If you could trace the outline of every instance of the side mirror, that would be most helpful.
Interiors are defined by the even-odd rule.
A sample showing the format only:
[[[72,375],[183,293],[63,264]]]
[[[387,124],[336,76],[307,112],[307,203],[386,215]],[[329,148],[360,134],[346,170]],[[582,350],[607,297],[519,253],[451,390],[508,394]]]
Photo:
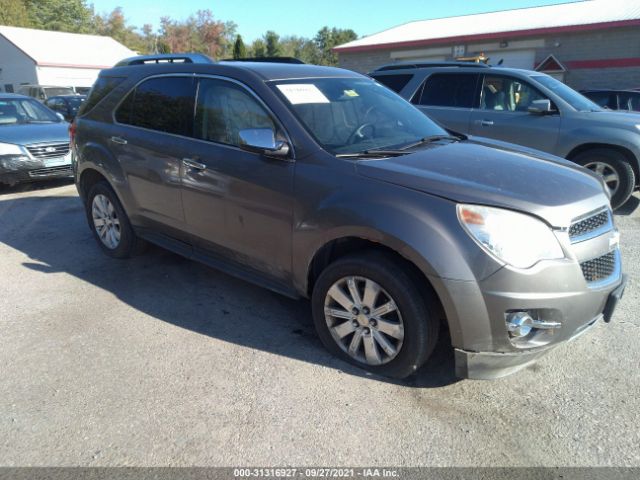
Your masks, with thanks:
[[[62,121],[65,121],[66,120],[64,116],[64,115],[60,114],[62,113],[56,112],[56,116]]]
[[[288,157],[290,149],[289,146],[285,141],[276,141],[273,130],[266,128],[258,128],[254,129],[243,129],[239,131],[240,144],[240,148],[251,152],[263,154],[267,156],[278,157]]]
[[[541,115],[545,115],[553,112],[551,102],[549,99],[541,99],[537,100],[533,100],[528,108],[528,112],[532,114]]]

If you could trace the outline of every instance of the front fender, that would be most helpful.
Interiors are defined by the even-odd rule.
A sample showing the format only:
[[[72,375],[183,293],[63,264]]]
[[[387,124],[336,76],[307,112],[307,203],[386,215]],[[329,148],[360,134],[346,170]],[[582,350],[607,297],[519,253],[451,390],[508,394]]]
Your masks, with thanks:
[[[574,128],[565,131],[561,131],[558,143],[558,155],[567,158],[575,150],[583,145],[592,144],[602,147],[610,146],[615,147],[621,147],[627,150],[633,154],[635,162],[635,168],[640,168],[640,129],[637,133],[631,131],[607,126],[587,127],[578,125]]]
[[[359,177],[358,181],[369,194],[353,189],[339,189],[320,203],[317,209],[305,212],[305,216],[295,221],[293,236],[293,263],[294,281],[296,288],[302,292],[307,292],[308,273],[314,257],[321,248],[334,240],[350,237],[361,238],[390,248],[417,266],[426,276],[453,280],[474,281],[485,278],[503,266],[480,250],[473,240],[464,232],[457,219],[455,202],[382,182]]]

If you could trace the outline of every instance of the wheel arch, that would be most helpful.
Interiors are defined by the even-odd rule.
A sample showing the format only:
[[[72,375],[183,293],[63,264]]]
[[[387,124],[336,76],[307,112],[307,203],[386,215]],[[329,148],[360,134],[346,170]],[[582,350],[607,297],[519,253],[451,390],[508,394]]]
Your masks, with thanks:
[[[590,143],[584,143],[575,147],[567,154],[566,159],[573,161],[577,156],[590,150],[603,149],[613,150],[624,155],[632,167],[635,175],[636,183],[636,187],[640,182],[640,159],[636,158],[633,152],[626,147],[618,145],[605,143],[592,142]]]
[[[447,318],[444,308],[436,289],[426,273],[413,261],[407,253],[407,249],[402,253],[397,249],[362,236],[348,235],[330,239],[318,249],[313,256],[307,268],[306,287],[307,296],[311,296],[315,283],[322,272],[327,266],[338,259],[357,252],[368,251],[377,251],[383,253],[402,265],[416,282],[431,310],[441,322],[446,322]]]
[[[96,169],[92,167],[88,167],[83,170],[80,175],[78,182],[79,192],[82,199],[85,200],[89,192],[93,186],[97,183],[101,181],[109,182],[105,175]]]

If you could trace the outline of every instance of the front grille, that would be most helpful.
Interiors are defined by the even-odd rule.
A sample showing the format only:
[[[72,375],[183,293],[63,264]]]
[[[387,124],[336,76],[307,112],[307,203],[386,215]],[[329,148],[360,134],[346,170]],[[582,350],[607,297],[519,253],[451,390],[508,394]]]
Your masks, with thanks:
[[[30,145],[26,147],[29,152],[34,158],[43,159],[61,157],[67,155],[70,149],[70,145],[67,141],[63,143],[56,143],[46,144]]]
[[[63,165],[61,166],[51,167],[32,170],[31,169],[28,173],[31,178],[36,178],[54,176],[59,176],[72,175],[73,173],[71,165]]]
[[[610,224],[611,222],[610,211],[607,209],[572,224],[569,229],[569,236],[572,241],[596,231]]]
[[[612,252],[591,260],[580,263],[580,264],[585,280],[589,283],[595,282],[606,279],[612,276],[616,270],[616,266],[617,258],[616,251],[612,251]]]

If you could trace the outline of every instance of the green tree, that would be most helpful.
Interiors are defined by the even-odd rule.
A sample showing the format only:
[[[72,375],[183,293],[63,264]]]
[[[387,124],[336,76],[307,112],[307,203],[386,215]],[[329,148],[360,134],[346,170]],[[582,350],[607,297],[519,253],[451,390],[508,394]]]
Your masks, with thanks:
[[[233,58],[235,59],[239,59],[246,58],[247,56],[246,48],[242,39],[241,35],[237,35],[234,43],[233,50]]]
[[[94,26],[94,13],[92,8],[87,5],[85,0],[24,0],[24,4],[28,12],[31,25],[35,28],[49,30],[64,31],[78,33],[92,33]]]
[[[279,35],[272,30],[266,32],[264,36],[264,40],[266,47],[266,57],[276,57],[280,55]]]
[[[338,57],[332,50],[334,47],[357,39],[357,35],[352,29],[342,29],[323,27],[316,35],[314,40],[319,51],[319,60],[317,63],[325,65],[337,65],[338,61]]]
[[[108,36],[113,38],[131,49],[140,53],[147,53],[151,51],[148,41],[145,37],[137,32],[135,27],[128,25],[121,7],[117,7],[109,14],[95,15],[93,20],[94,26],[94,32],[100,35]],[[148,31],[148,26],[144,26],[143,32]]]
[[[266,49],[265,42],[261,39],[257,39],[253,41],[251,48],[251,56],[256,57],[265,57],[266,55]]]
[[[27,27],[31,26],[30,18],[23,0],[0,0],[0,25],[14,26],[19,27]]]
[[[313,41],[307,38],[295,36],[282,37],[280,41],[281,56],[294,57],[311,64],[318,63],[319,59],[318,49]]]

